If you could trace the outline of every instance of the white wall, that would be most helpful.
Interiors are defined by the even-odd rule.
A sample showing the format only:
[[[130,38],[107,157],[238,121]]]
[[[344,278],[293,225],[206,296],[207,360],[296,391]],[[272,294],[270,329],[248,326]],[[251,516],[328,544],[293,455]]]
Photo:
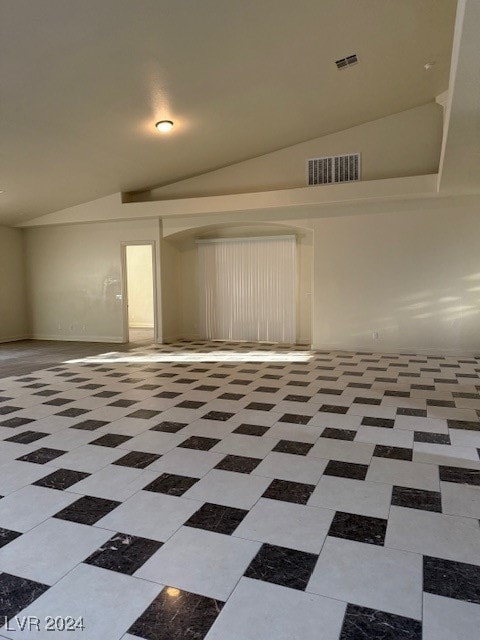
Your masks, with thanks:
[[[153,199],[183,198],[304,187],[306,183],[306,159],[320,156],[361,152],[362,179],[366,181],[436,173],[438,169],[443,129],[443,112],[441,107],[434,102],[425,105],[312,140],[205,174],[146,192],[143,197]],[[141,195],[136,194],[134,199],[142,199]]]
[[[26,231],[27,271],[29,280],[32,333],[33,337],[44,339],[83,340],[121,342],[123,338],[123,313],[122,300],[116,297],[122,294],[121,243],[129,241],[154,241],[158,247],[159,237],[158,219],[62,226],[46,228],[31,228]]]
[[[22,230],[0,226],[0,342],[28,337],[28,324],[26,294],[25,265],[24,255],[23,236]]]
[[[127,275],[128,309],[128,319],[129,327],[136,328],[154,328],[154,307],[152,259],[152,245],[131,245],[126,247]]]

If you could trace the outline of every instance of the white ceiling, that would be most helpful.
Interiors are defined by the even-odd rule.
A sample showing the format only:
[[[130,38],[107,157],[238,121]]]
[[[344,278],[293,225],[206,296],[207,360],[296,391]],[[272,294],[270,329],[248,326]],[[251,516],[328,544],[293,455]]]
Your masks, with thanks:
[[[11,224],[115,192],[137,190],[172,182],[428,102],[447,88],[456,3],[452,0],[143,0],[0,0],[0,70],[2,85],[1,132],[0,221]],[[335,68],[334,60],[357,52],[360,64],[340,72]],[[152,125],[163,117],[175,120],[175,129],[167,136],[160,136]],[[430,60],[437,64],[427,73],[422,66]]]

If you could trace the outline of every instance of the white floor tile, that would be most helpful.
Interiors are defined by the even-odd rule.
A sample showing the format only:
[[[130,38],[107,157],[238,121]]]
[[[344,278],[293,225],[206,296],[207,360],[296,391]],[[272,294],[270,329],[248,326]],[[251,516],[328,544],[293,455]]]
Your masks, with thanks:
[[[330,476],[323,476],[309,499],[309,505],[351,513],[386,519],[390,508],[392,489],[392,485]]]
[[[307,591],[363,606],[421,620],[422,612],[422,555],[393,550],[379,546],[331,537],[327,537],[316,566],[307,587]]]
[[[247,515],[234,532],[233,536],[254,540],[298,550],[318,554],[322,546],[335,513],[333,510],[324,509],[262,498]]]
[[[223,601],[227,599],[260,547],[261,543],[190,527],[182,527],[136,572],[135,576],[217,599]]]
[[[205,640],[265,640],[270,639],[283,640],[338,640],[346,605],[338,601],[264,582],[243,577],[207,635]]]

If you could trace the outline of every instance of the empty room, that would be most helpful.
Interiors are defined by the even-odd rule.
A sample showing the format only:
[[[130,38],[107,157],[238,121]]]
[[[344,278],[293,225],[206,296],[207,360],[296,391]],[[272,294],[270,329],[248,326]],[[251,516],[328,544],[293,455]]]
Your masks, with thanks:
[[[149,640],[474,640],[480,625],[480,0],[0,0],[0,639]]]

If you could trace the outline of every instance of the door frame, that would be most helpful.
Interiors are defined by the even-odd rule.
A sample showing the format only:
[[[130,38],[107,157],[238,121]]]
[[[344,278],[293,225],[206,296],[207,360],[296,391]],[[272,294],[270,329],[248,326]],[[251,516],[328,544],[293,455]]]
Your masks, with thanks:
[[[121,280],[122,292],[122,337],[123,343],[129,343],[128,308],[128,298],[127,257],[127,246],[145,246],[147,245],[151,247],[152,261],[152,275],[153,297],[154,334],[154,343],[158,342],[158,327],[157,282],[156,247],[155,241],[149,240],[143,241],[121,241],[121,266],[122,276]]]

